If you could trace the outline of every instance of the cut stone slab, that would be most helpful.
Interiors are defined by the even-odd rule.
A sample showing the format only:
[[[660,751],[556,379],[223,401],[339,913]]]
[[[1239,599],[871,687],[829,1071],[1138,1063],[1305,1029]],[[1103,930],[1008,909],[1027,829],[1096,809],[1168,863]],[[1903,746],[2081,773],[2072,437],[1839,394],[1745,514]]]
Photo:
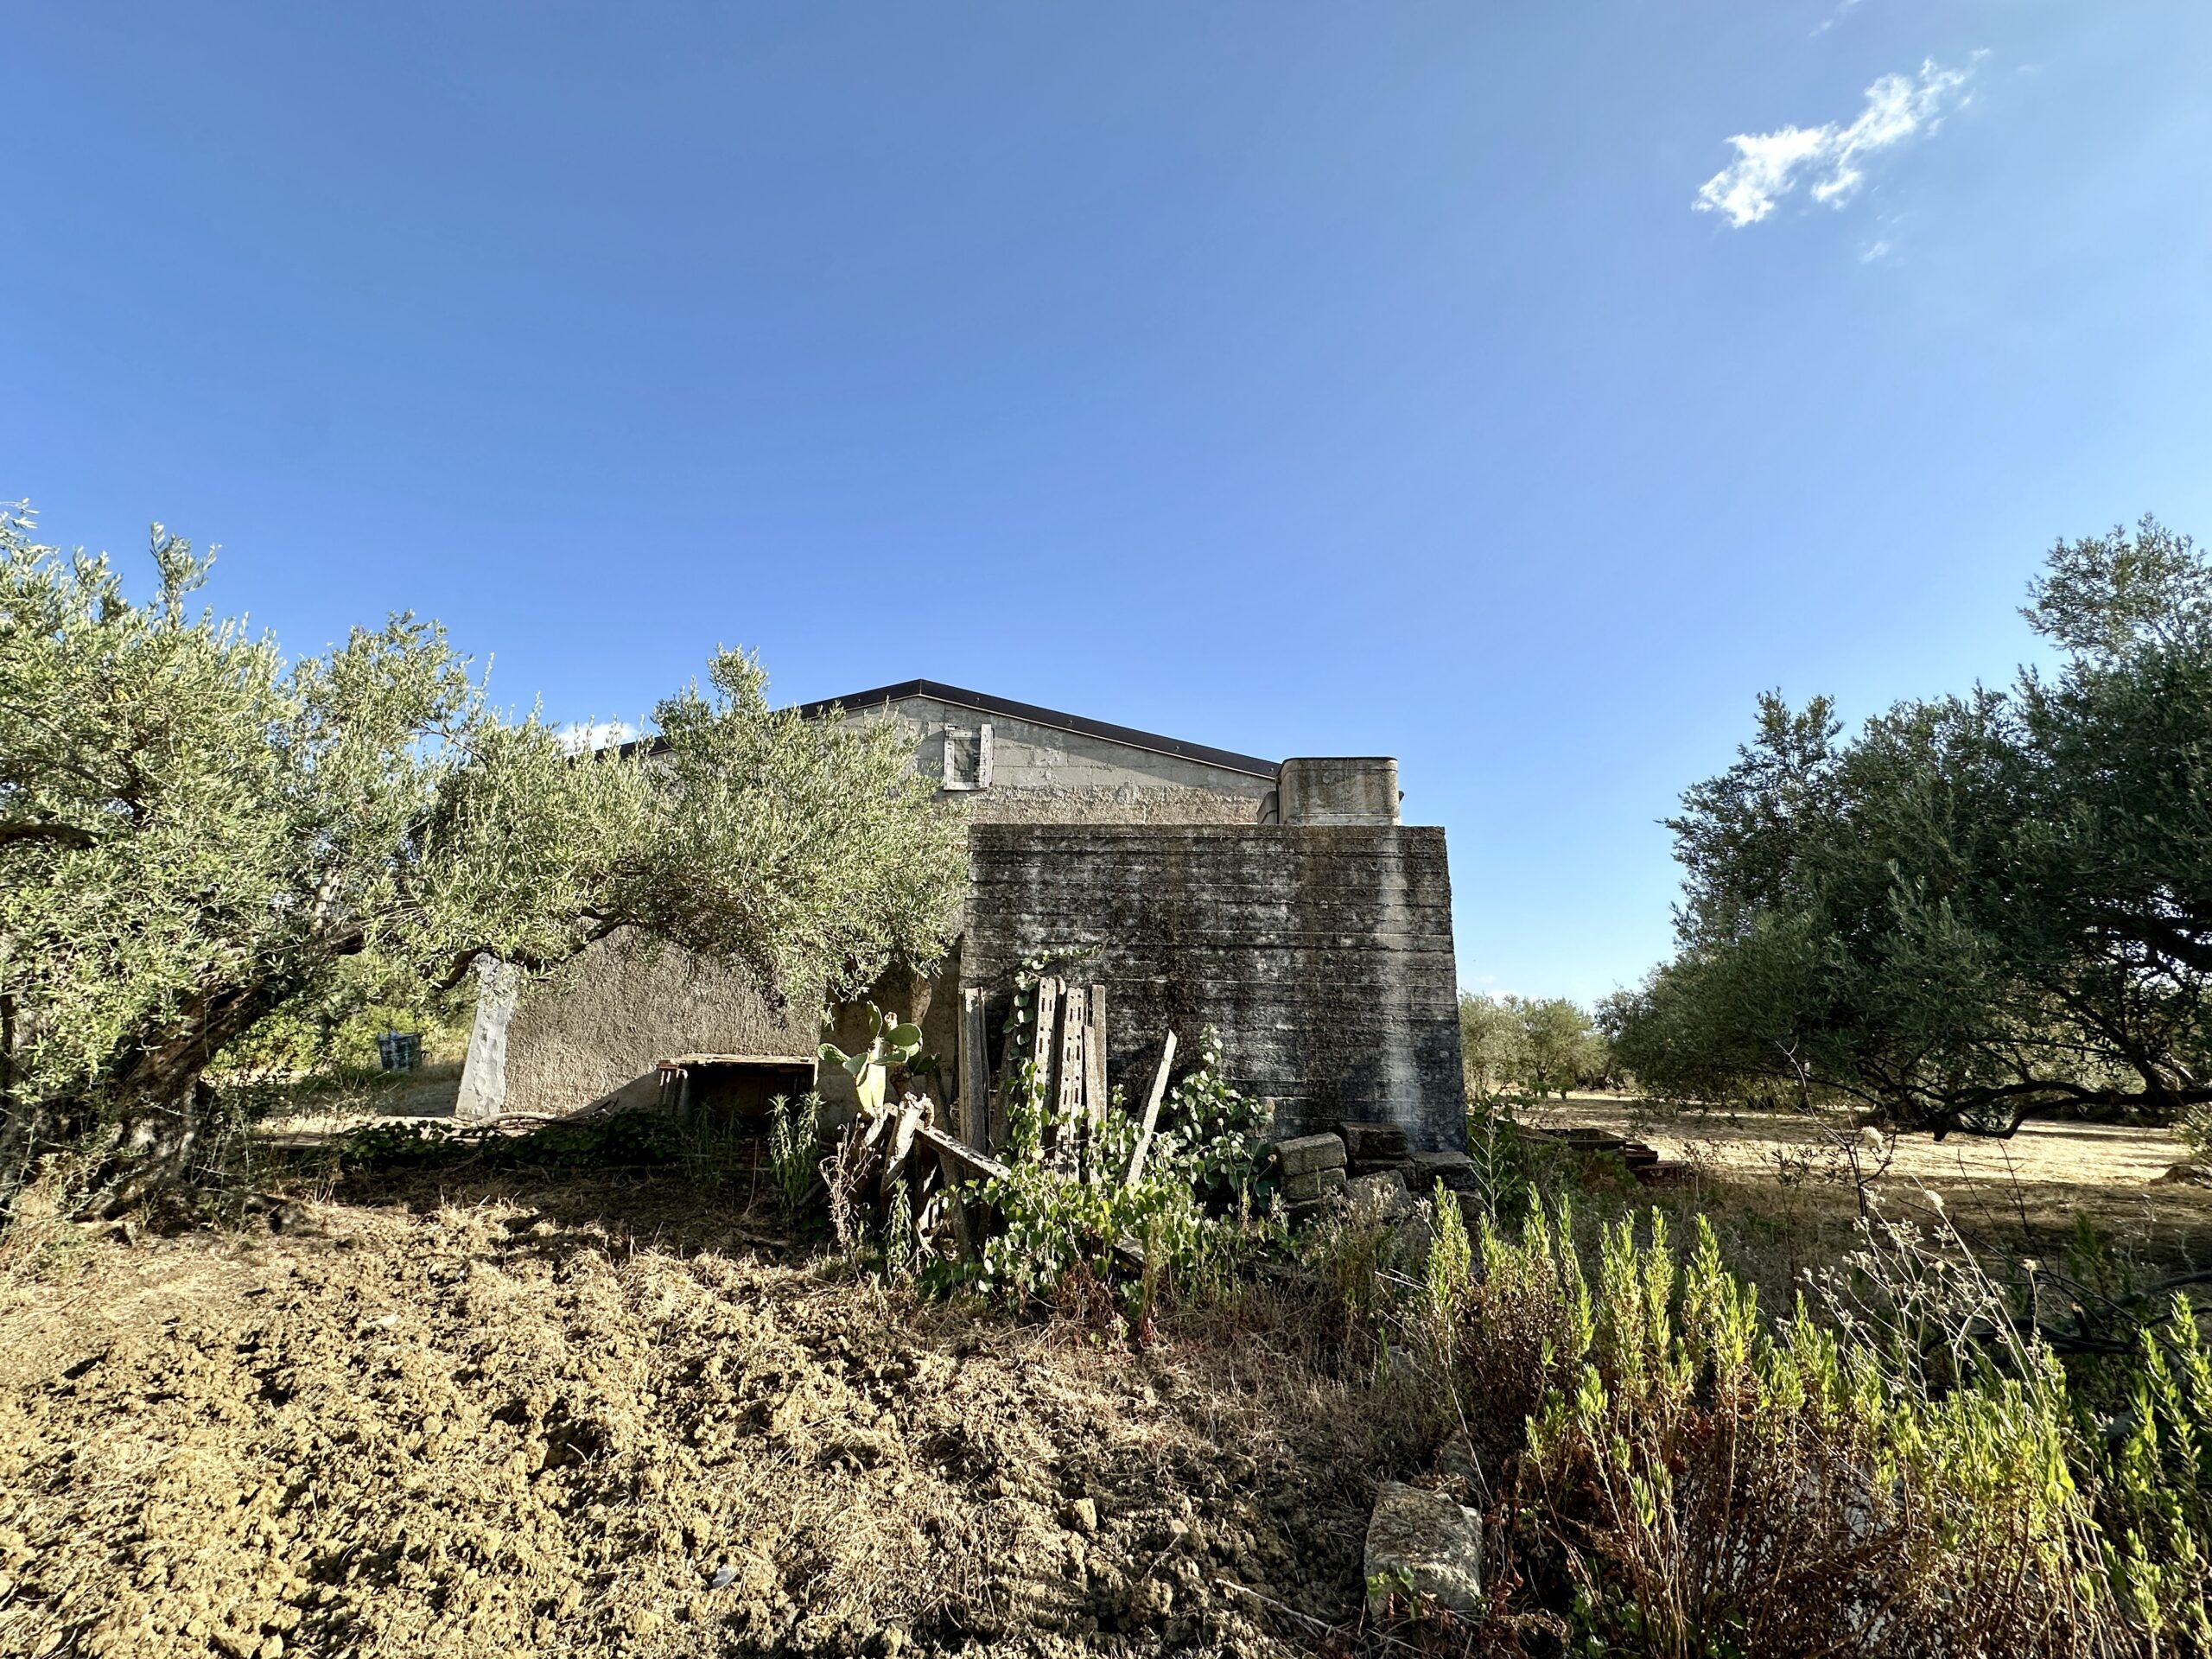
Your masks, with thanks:
[[[1424,1196],[1433,1193],[1436,1183],[1440,1179],[1449,1192],[1465,1192],[1475,1190],[1476,1174],[1471,1159],[1464,1152],[1441,1151],[1412,1153],[1407,1173],[1409,1186]]]
[[[1448,1497],[1391,1481],[1381,1484],[1366,1539],[1365,1569],[1371,1602],[1376,1603],[1409,1583],[1414,1594],[1429,1596],[1452,1611],[1471,1616],[1482,1611],[1480,1515]]]
[[[1335,1126],[1344,1143],[1349,1165],[1382,1166],[1403,1165],[1409,1154],[1408,1137],[1404,1127],[1396,1123],[1344,1122]]]
[[[1294,1230],[1300,1230],[1341,1213],[1344,1202],[1339,1195],[1332,1194],[1320,1198],[1287,1204],[1286,1217],[1288,1225]]]
[[[1355,1212],[1371,1218],[1391,1221],[1410,1213],[1414,1204],[1402,1175],[1395,1171],[1351,1178],[1346,1185],[1346,1196]]]
[[[1344,1142],[1335,1134],[1318,1134],[1281,1141],[1274,1149],[1281,1173],[1287,1179],[1325,1168],[1343,1169],[1346,1161]]]
[[[1281,1185],[1286,1201],[1294,1205],[1345,1192],[1348,1180],[1342,1166],[1313,1169],[1286,1178]]]

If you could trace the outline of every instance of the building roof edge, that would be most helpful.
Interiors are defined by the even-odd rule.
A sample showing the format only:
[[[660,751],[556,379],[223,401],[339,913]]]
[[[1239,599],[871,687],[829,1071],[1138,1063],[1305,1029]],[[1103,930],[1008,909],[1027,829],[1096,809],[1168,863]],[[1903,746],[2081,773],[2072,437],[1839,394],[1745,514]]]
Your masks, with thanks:
[[[1110,723],[925,679],[912,680],[799,705],[797,712],[813,718],[836,708],[859,712],[919,696],[1111,741],[1158,753],[1194,760],[1219,768],[1272,780],[1280,770],[1276,761]]]

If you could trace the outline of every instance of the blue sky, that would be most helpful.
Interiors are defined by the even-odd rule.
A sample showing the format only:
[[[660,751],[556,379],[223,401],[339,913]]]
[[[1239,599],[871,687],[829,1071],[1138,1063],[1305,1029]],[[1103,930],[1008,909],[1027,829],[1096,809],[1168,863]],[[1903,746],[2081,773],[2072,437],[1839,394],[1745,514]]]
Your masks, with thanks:
[[[1675,875],[1661,819],[1682,786],[1726,764],[1762,687],[1839,695],[1848,714],[2008,674],[2032,645],[2013,607],[2045,547],[2144,512],[2212,535],[2212,7],[2004,0],[1734,0],[1729,4],[808,4],[8,6],[9,120],[0,139],[0,497],[31,497],[50,537],[136,556],[150,518],[224,549],[212,595],[305,650],[399,607],[442,617],[509,697],[563,719],[638,717],[722,643],[754,646],[795,701],[920,675],[1253,753],[1398,754],[1410,818],[1449,827],[1464,983],[1590,998],[1635,979],[1667,949]]]

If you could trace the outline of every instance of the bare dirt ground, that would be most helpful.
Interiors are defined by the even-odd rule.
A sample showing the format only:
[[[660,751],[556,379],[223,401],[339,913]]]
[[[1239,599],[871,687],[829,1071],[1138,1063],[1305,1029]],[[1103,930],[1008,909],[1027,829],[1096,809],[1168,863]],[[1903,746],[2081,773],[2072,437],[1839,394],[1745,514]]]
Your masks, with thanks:
[[[169,1239],[54,1236],[35,1260],[18,1239],[0,1284],[0,1653],[142,1656],[1008,1652],[1276,1654],[1357,1617],[1361,1542],[1375,1481],[1401,1455],[1347,1389],[1298,1357],[1301,1334],[1224,1306],[1142,1354],[1103,1351],[1066,1323],[1044,1327],[881,1291],[785,1244],[760,1216],[709,1212],[671,1179],[401,1187],[308,1205],[279,1235],[196,1232]]]
[[[1368,1377],[1337,1377],[1319,1306],[1280,1282],[1167,1319],[1147,1352],[1103,1349],[1072,1319],[1043,1325],[880,1288],[779,1228],[764,1209],[705,1202],[677,1175],[470,1178],[451,1172],[316,1191],[299,1175],[280,1230],[202,1230],[166,1238],[25,1228],[0,1246],[0,1655],[297,1656],[1020,1653],[1051,1655],[1345,1651],[1362,1604],[1361,1542],[1377,1479],[1423,1473],[1420,1427],[1380,1419]],[[2212,1262],[2212,1192],[2160,1179],[2177,1154],[2170,1135],[2061,1124],[2033,1126],[2012,1144],[1910,1142],[1874,1185],[1883,1203],[1953,1218],[1975,1243],[2015,1253],[2063,1250],[2082,1213],[2131,1265],[2148,1273]],[[1702,1214],[1771,1307],[1853,1246],[1857,1192],[1828,1139],[1794,1116],[1657,1120],[1633,1102],[1583,1097],[1523,1115],[1538,1123],[1627,1128],[1685,1166],[1674,1184],[1647,1191],[1580,1166],[1592,1219],[1656,1204],[1681,1228]]]

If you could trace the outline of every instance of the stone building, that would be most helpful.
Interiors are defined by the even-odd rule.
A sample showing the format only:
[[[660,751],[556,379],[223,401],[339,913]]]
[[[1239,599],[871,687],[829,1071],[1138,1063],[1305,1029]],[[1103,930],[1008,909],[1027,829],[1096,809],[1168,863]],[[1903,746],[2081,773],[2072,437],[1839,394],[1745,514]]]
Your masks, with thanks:
[[[1167,1029],[1187,1047],[1208,1023],[1221,1031],[1227,1069],[1243,1088],[1277,1098],[1287,1130],[1349,1118],[1402,1122],[1420,1147],[1459,1145],[1461,1085],[1448,872],[1442,830],[1401,825],[1395,762],[1377,759],[1265,760],[917,679],[804,708],[810,716],[898,721],[912,734],[916,763],[969,812],[970,878],[958,944],[933,976],[879,986],[877,1001],[922,1023],[927,1048],[957,1068],[962,988],[980,987],[991,1001],[994,1051],[1016,968],[1033,954],[1071,950],[1087,952],[1086,976],[1107,987],[1109,1076],[1118,1083],[1151,1063]],[[618,936],[520,994],[497,976],[485,982],[462,1087],[462,1114],[564,1111],[613,1096],[644,1102],[656,1095],[660,1061],[681,1055],[745,1056],[797,1078],[822,1038],[817,999],[794,995],[779,1004],[735,968]],[[853,1047],[858,1010],[838,1011],[833,1039]],[[818,1085],[834,1103],[846,1081],[836,1067],[823,1069]]]

